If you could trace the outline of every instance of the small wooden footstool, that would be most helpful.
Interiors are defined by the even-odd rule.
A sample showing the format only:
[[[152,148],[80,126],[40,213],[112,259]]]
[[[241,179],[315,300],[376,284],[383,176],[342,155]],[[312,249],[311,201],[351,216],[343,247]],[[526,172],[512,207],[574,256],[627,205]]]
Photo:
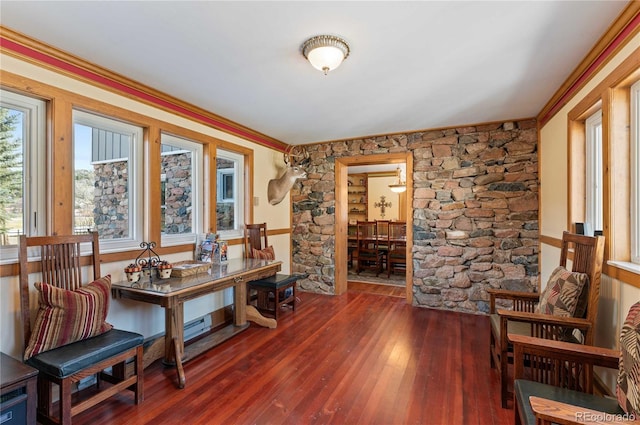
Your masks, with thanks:
[[[277,320],[279,316],[281,308],[286,305],[291,306],[292,310],[295,310],[296,292],[296,282],[300,279],[304,278],[308,275],[295,275],[277,274],[268,278],[252,281],[248,283],[249,304],[256,302],[255,307],[261,314],[273,317]],[[256,290],[256,297],[251,296],[252,290]]]

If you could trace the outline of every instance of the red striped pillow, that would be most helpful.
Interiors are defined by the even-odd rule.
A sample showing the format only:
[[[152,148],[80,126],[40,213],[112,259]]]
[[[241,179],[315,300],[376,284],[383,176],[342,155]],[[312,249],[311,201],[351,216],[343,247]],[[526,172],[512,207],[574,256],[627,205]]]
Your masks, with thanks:
[[[253,248],[252,251],[252,258],[258,259],[269,260],[274,260],[275,258],[275,253],[272,245],[266,248],[261,250],[260,250]]]
[[[29,342],[24,354],[25,360],[39,353],[56,348],[60,346],[99,335],[111,329],[112,325],[105,321],[109,308],[111,281],[111,276],[107,275],[74,291],[59,288],[46,283],[34,283],[35,288],[39,291],[39,308]]]

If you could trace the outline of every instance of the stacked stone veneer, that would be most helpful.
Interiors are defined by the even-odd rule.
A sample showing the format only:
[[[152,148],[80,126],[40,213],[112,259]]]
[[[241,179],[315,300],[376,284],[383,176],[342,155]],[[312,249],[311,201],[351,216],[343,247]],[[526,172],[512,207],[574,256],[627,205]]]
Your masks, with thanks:
[[[413,265],[413,305],[470,312],[488,312],[487,288],[501,288],[531,291],[537,286],[538,266],[538,182],[537,130],[535,120],[521,121],[383,136],[307,146],[311,155],[307,179],[298,182],[292,190],[293,216],[293,271],[309,273],[309,278],[301,282],[302,289],[324,293],[334,293],[334,273],[336,265],[335,260],[335,159],[341,157],[411,151],[413,155],[413,245],[411,254]]]
[[[163,155],[162,158],[161,168],[166,177],[165,184],[165,221],[164,232],[167,234],[180,234],[192,232],[192,168],[191,153],[186,152],[184,153]]]
[[[128,220],[129,198],[127,189],[128,185],[128,172],[127,161],[114,161],[94,164],[95,185],[94,194],[94,222],[101,239],[115,239],[128,237]]]

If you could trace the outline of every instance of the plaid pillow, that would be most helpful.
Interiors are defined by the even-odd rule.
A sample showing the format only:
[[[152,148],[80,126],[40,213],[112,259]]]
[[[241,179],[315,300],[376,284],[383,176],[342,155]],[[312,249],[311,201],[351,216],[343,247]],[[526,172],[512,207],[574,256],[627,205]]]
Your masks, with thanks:
[[[637,417],[640,412],[640,396],[639,392],[640,378],[640,301],[632,306],[623,325],[620,336],[620,343],[621,349],[616,391],[619,404],[624,411]]]
[[[261,250],[260,250],[253,248],[252,251],[252,258],[258,259],[269,260],[275,260],[275,255],[274,251],[273,246],[270,246],[266,248]]]
[[[24,354],[25,360],[39,353],[56,348],[60,346],[99,335],[111,329],[112,325],[105,321],[109,308],[111,277],[107,275],[79,289],[72,291],[60,288],[44,283],[34,283],[35,288],[39,291],[39,308],[30,339]]]
[[[576,311],[576,307],[581,294],[588,281],[588,275],[584,273],[574,272],[570,272],[563,267],[559,266],[552,273],[545,289],[541,295],[539,304],[534,312],[567,317],[573,317]]]

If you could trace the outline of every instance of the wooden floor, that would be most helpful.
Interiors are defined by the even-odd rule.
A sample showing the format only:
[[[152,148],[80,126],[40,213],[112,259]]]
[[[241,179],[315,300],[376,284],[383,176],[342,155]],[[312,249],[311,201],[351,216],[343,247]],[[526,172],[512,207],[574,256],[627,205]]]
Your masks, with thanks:
[[[396,297],[401,297],[406,298],[406,288],[403,286],[392,285],[378,284],[369,283],[365,282],[349,281],[348,284],[348,290],[354,292],[364,292],[374,294],[391,296]]]
[[[300,292],[301,301],[295,312],[285,313],[274,330],[258,327],[253,324],[244,332],[186,364],[186,389],[177,389],[175,371],[157,362],[145,370],[145,402],[134,406],[131,394],[123,393],[74,418],[74,424],[426,424],[513,424],[513,411],[500,408],[498,378],[489,365],[489,325],[487,317],[410,307],[403,298],[351,290],[342,296],[326,296]]]

